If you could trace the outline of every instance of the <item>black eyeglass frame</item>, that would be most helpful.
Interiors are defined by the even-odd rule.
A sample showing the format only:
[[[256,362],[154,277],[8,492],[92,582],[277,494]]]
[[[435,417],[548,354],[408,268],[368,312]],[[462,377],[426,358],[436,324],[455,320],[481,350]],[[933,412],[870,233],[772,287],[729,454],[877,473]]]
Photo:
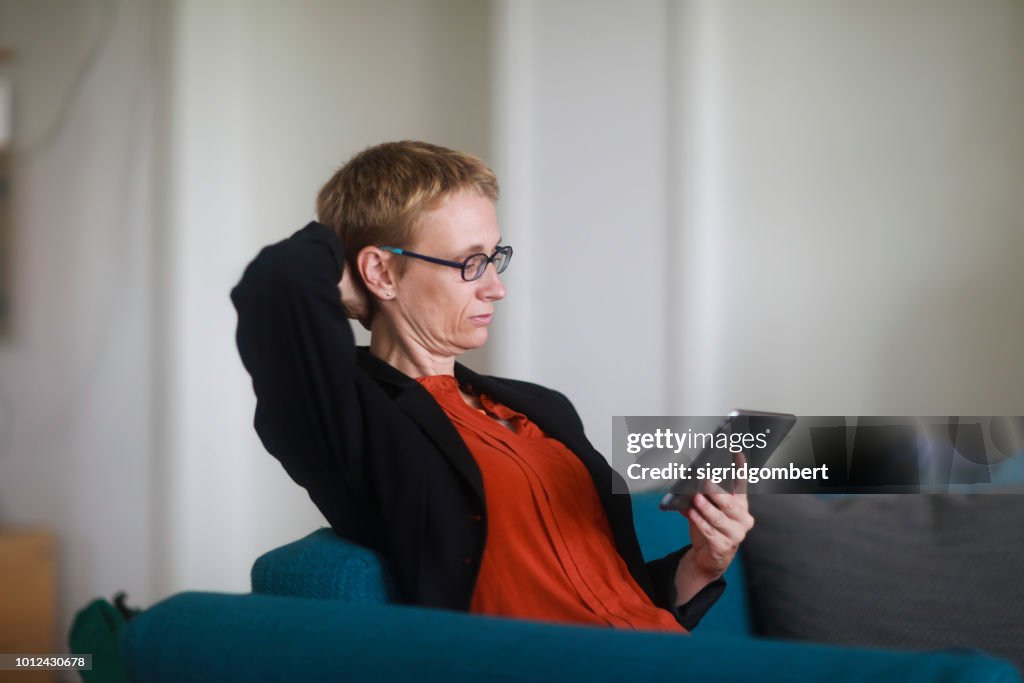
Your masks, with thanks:
[[[499,255],[506,256],[500,267],[495,266],[498,275],[506,270],[513,254],[512,246],[504,245],[497,247],[492,255],[488,256],[483,252],[472,254],[461,262],[453,261],[425,255],[400,248],[387,246],[381,246],[377,248],[400,255],[412,257],[437,264],[461,269],[461,276],[464,281],[471,282],[480,279],[486,271],[487,266],[495,262]],[[467,277],[466,271],[472,260],[482,256],[485,260],[482,267],[477,265],[477,271],[474,277]]]

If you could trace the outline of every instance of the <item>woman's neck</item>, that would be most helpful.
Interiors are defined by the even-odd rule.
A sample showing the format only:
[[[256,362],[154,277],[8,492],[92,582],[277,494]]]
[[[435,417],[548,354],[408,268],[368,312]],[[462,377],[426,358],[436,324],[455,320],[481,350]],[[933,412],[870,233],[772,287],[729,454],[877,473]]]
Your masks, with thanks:
[[[382,316],[377,315],[371,326],[371,340],[369,348],[370,353],[410,377],[417,377],[439,375],[454,375],[455,355],[433,353],[410,335],[404,335],[397,332]]]

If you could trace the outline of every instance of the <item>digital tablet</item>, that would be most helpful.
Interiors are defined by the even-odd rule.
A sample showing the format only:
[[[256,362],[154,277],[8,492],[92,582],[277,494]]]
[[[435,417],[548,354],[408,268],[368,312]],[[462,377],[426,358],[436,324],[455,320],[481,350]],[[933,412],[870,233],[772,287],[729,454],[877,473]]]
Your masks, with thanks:
[[[732,410],[707,441],[708,445],[704,446],[688,466],[689,478],[677,480],[666,492],[660,503],[661,510],[686,511],[691,505],[693,497],[711,480],[706,476],[714,468],[730,469],[736,461],[739,451],[744,454],[748,468],[761,468],[766,464],[796,422],[796,416],[791,414],[741,410]],[[733,491],[736,479],[726,478],[717,485],[728,491]]]

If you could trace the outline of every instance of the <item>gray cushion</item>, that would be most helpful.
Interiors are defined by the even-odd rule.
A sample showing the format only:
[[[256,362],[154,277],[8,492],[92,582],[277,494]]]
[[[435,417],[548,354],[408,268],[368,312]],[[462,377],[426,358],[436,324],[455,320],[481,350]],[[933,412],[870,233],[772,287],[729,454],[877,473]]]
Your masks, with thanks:
[[[822,642],[925,650],[958,647],[977,648],[1008,659],[1024,670],[1024,495],[990,494],[984,495],[877,495],[827,499],[798,495],[752,495],[749,500],[756,523],[744,546],[742,555],[748,578],[755,628],[760,635]]]

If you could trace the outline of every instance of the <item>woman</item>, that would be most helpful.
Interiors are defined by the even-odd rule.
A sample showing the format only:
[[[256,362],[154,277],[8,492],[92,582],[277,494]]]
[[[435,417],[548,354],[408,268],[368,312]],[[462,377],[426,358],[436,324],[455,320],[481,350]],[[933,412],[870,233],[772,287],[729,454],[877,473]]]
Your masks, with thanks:
[[[318,221],[260,252],[231,294],[239,316],[237,342],[258,398],[255,425],[264,444],[309,495],[339,535],[382,552],[390,560],[400,599],[412,604],[551,621],[682,632],[693,627],[725,587],[721,577],[752,523],[744,494],[700,494],[688,515],[693,545],[645,564],[636,541],[629,496],[612,495],[613,470],[586,439],[579,416],[563,394],[531,383],[479,375],[456,362],[457,355],[485,344],[496,304],[506,293],[498,274],[509,264],[512,249],[502,245],[495,212],[498,188],[493,172],[476,157],[421,142],[398,142],[370,148],[353,157],[319,192]],[[347,317],[358,319],[371,333],[370,348],[356,348]]]

